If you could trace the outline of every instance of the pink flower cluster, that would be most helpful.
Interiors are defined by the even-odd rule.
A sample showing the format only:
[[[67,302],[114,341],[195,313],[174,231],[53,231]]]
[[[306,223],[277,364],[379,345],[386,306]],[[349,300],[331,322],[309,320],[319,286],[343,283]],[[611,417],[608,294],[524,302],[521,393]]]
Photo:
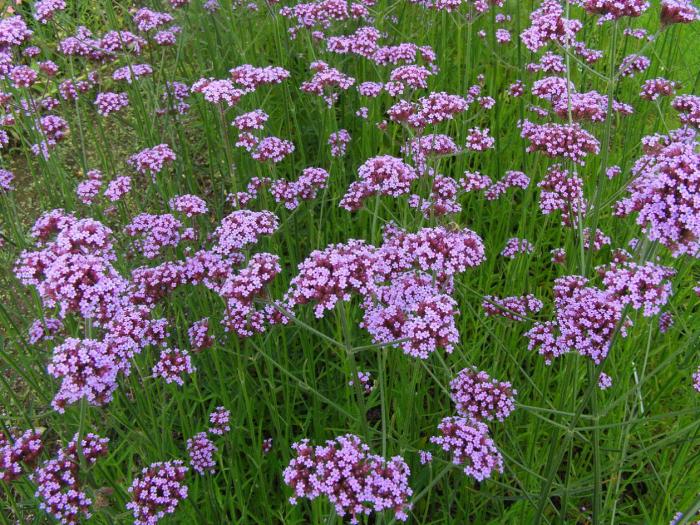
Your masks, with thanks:
[[[521,136],[531,142],[526,151],[531,152],[539,151],[552,158],[565,157],[578,164],[584,164],[584,158],[590,154],[598,154],[600,147],[599,141],[592,135],[577,124],[535,124],[526,119],[520,123]]]
[[[180,502],[188,497],[188,487],[183,482],[187,469],[180,460],[166,462],[157,462],[142,470],[140,477],[135,478],[128,490],[133,500],[126,505],[127,510],[131,510],[134,517],[134,525],[153,525],[166,516],[173,513]]]
[[[91,500],[82,489],[82,484],[79,478],[81,458],[88,464],[94,464],[98,458],[107,454],[108,438],[102,438],[92,433],[88,433],[81,440],[77,433],[66,447],[60,449],[55,457],[44,462],[31,476],[32,481],[38,486],[35,495],[41,502],[39,507],[64,525],[76,525],[82,522],[82,518],[89,519],[91,515],[90,510]]]
[[[325,188],[330,174],[325,170],[321,168],[305,168],[299,178],[295,181],[288,181],[284,179],[278,179],[273,181],[270,185],[270,192],[276,202],[284,204],[285,208],[292,210],[297,208],[301,200],[313,200],[316,196],[319,190]]]
[[[377,194],[397,197],[410,191],[411,183],[419,177],[415,169],[398,158],[387,155],[369,158],[358,170],[359,180],[351,184],[347,192],[341,201],[339,205],[349,211],[357,211],[363,204],[365,199]]]
[[[491,477],[494,471],[503,473],[503,458],[489,434],[489,429],[484,423],[461,417],[445,417],[438,426],[439,435],[431,437],[430,441],[440,447],[451,455],[453,464],[463,467],[464,473],[480,482]]]
[[[129,102],[128,95],[124,93],[103,92],[98,94],[95,101],[95,105],[97,106],[97,112],[102,116],[107,116],[112,113],[117,112],[128,106]]]
[[[651,136],[644,139],[645,154],[633,165],[632,172],[636,177],[628,186],[629,196],[617,202],[614,213],[619,217],[637,213],[636,221],[650,239],[659,242],[667,247],[675,257],[686,254],[696,257],[700,255],[700,203],[695,197],[700,179],[700,155],[696,151],[698,142],[692,137],[686,140],[678,132],[669,136]]]
[[[0,433],[0,481],[9,482],[14,480],[20,477],[23,471],[23,465],[29,466],[33,465],[43,449],[44,445],[41,438],[41,432],[33,429],[29,429],[18,435],[12,435],[8,436],[4,433]]]
[[[165,164],[175,161],[177,157],[171,148],[166,144],[160,144],[154,147],[145,149],[130,157],[129,162],[141,174],[150,173],[152,176],[161,172]]]
[[[514,398],[517,393],[509,382],[500,382],[492,378],[484,371],[478,371],[474,368],[465,368],[459,372],[455,378],[450,382],[451,398],[455,404],[459,415],[476,421],[493,420],[503,421],[515,409]]]
[[[194,436],[187,440],[187,451],[190,458],[190,464],[195,471],[202,475],[215,472],[216,463],[213,456],[218,450],[215,444],[208,437],[206,432],[199,432]]]
[[[190,374],[194,373],[195,369],[192,364],[190,354],[185,350],[181,350],[177,348],[168,348],[161,351],[159,359],[153,369],[153,376],[163,378],[167,384],[174,383],[181,386],[184,385],[183,374]]]
[[[314,499],[324,496],[328,498],[338,516],[350,518],[350,523],[357,524],[360,516],[389,510],[393,511],[395,519],[405,521],[410,508],[409,499],[413,492],[408,483],[410,469],[401,456],[395,456],[388,460],[371,453],[369,447],[356,436],[349,434],[328,441],[323,445],[312,447],[306,439],[291,445],[295,455],[283,472],[285,483],[294,491],[290,500],[293,505],[300,498]]]
[[[510,259],[514,259],[519,254],[528,254],[534,252],[534,245],[526,239],[514,238],[510,238],[501,252],[502,256]]]

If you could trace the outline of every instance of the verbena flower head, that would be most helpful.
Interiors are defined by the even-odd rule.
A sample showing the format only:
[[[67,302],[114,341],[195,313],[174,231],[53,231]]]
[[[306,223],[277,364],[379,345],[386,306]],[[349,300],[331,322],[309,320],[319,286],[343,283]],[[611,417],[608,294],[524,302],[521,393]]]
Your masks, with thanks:
[[[526,239],[514,238],[510,238],[507,242],[501,253],[502,256],[507,258],[512,259],[516,258],[518,254],[528,254],[534,252],[534,245]]]
[[[376,257],[376,248],[358,240],[351,240],[343,244],[331,244],[323,250],[314,250],[298,267],[298,274],[292,280],[286,296],[287,304],[291,307],[301,304],[316,303],[314,310],[316,317],[322,318],[327,310],[332,310],[339,301],[349,301],[354,292],[365,296],[374,286],[375,276],[374,261]]]
[[[341,157],[345,155],[347,149],[347,145],[351,142],[351,137],[348,131],[344,129],[339,130],[339,131],[331,133],[328,140],[328,143],[331,147],[331,155],[334,157]]]
[[[97,112],[102,116],[107,116],[112,113],[117,112],[128,106],[129,102],[127,93],[120,93],[104,92],[98,94],[95,101],[95,105],[97,106]]]
[[[495,420],[502,421],[515,409],[514,398],[517,393],[509,382],[500,382],[492,378],[484,371],[478,371],[474,368],[464,368],[450,383],[451,397],[457,408],[457,413],[461,416],[479,421],[487,420],[491,421]]]
[[[11,171],[4,169],[0,169],[0,194],[8,193],[14,189],[12,183],[14,179],[14,175]]]
[[[550,158],[565,157],[578,164],[584,164],[585,157],[590,154],[598,154],[600,146],[599,141],[592,135],[577,124],[535,124],[526,119],[520,123],[521,136],[530,142],[527,148],[527,152],[541,152]]]
[[[640,265],[631,261],[616,261],[606,268],[600,268],[598,272],[602,274],[602,280],[608,291],[612,293],[624,304],[628,304],[634,309],[643,311],[643,315],[648,317],[660,313],[662,307],[666,305],[672,293],[670,280],[676,273],[674,269],[650,262]]]
[[[37,486],[35,495],[41,502],[39,507],[48,513],[61,523],[67,525],[77,524],[91,517],[90,508],[92,501],[83,490],[80,474],[81,457],[89,464],[95,463],[98,458],[107,454],[108,438],[102,438],[92,433],[87,433],[80,442],[77,433],[67,446],[60,449],[55,457],[44,462],[31,476],[32,480]]]
[[[700,18],[700,13],[690,0],[661,0],[661,14],[660,16],[662,25],[667,25],[679,23],[692,23]]]
[[[176,155],[168,144],[160,144],[151,148],[147,148],[130,157],[129,162],[139,173],[149,173],[153,175],[161,172],[166,163],[170,163],[176,160]]]
[[[125,81],[130,85],[134,80],[153,75],[153,68],[148,64],[133,64],[133,65],[121,67],[115,70],[112,76],[113,80],[118,81]]]
[[[454,464],[463,467],[464,473],[480,482],[491,477],[495,471],[503,473],[503,458],[489,434],[488,428],[484,423],[460,417],[445,417],[438,426],[439,435],[431,437],[430,441],[437,445],[450,454]]]
[[[201,432],[187,440],[187,450],[192,468],[201,475],[208,473],[212,474],[216,472],[214,456],[218,450],[216,446],[208,437],[206,432]]]
[[[161,351],[159,360],[153,368],[153,376],[163,378],[166,383],[175,383],[180,386],[184,385],[183,374],[193,374],[195,370],[192,364],[190,356],[187,351],[174,348],[169,348]]]
[[[524,321],[529,313],[538,313],[543,307],[543,303],[532,294],[507,297],[501,298],[489,295],[484,296],[484,300],[482,306],[487,316],[499,316],[518,321]]]
[[[295,505],[299,498],[315,499],[324,495],[334,507],[337,515],[349,518],[351,523],[356,524],[361,516],[388,510],[393,511],[395,518],[405,522],[410,505],[409,500],[413,492],[408,483],[410,471],[408,466],[400,455],[387,460],[371,453],[369,447],[356,436],[348,434],[328,441],[323,445],[312,447],[307,439],[296,443],[292,447],[296,457],[292,459],[283,474],[285,483],[294,490],[290,501]]]
[[[210,414],[209,419],[211,426],[208,430],[211,434],[218,435],[222,435],[230,431],[229,420],[230,422],[230,411],[223,406],[219,406]]]
[[[186,194],[184,195],[179,195],[170,199],[168,203],[171,210],[184,214],[187,217],[192,217],[196,215],[205,214],[209,211],[206,202],[202,198],[195,195]]]
[[[598,382],[598,386],[601,390],[605,390],[611,387],[612,385],[612,379],[610,376],[603,372],[602,371],[599,375]]]
[[[395,197],[408,193],[412,182],[419,177],[415,169],[398,158],[387,155],[369,158],[358,170],[359,180],[351,184],[346,194],[341,201],[340,206],[350,211],[359,209],[365,199],[372,195],[380,194]]]
[[[646,137],[646,153],[637,161],[632,171],[636,177],[628,187],[629,196],[617,202],[615,212],[619,217],[637,213],[636,221],[650,239],[659,242],[667,247],[675,257],[686,254],[696,257],[700,255],[700,203],[696,197],[698,184],[700,180],[700,154],[696,153],[697,141],[675,140],[671,137]]]
[[[29,429],[20,434],[12,435],[8,436],[0,432],[0,481],[9,482],[19,478],[22,474],[24,470],[24,465],[33,465],[43,449],[42,434],[39,430]]]
[[[520,36],[522,41],[530,51],[535,52],[551,41],[558,43],[565,46],[569,44],[574,40],[576,33],[582,29],[583,25],[579,20],[573,19],[568,19],[564,17],[564,9],[561,3],[557,0],[544,0],[539,8],[530,14],[531,26],[523,31]]]
[[[229,107],[235,106],[246,93],[244,90],[236,88],[230,80],[219,80],[211,78],[201,78],[192,85],[191,90],[194,93],[201,93],[206,101],[215,104],[220,104],[224,103]]]
[[[85,339],[68,338],[65,342],[54,349],[53,358],[47,368],[48,373],[55,378],[63,380],[60,387],[52,402],[53,408],[59,412],[64,412],[66,405],[72,404],[83,398],[91,404],[96,405],[101,405],[110,401],[113,393],[117,386],[116,380],[119,369],[114,356],[107,345],[100,341]]]
[[[171,214],[164,214],[156,215],[145,213],[141,213],[132,219],[132,221],[124,228],[124,232],[131,237],[140,237],[133,243],[139,253],[150,260],[158,256],[165,247],[176,247],[179,243],[181,239],[180,229],[182,228],[182,223]]]
[[[181,460],[166,462],[157,462],[142,470],[140,477],[135,478],[128,490],[133,500],[126,505],[127,510],[131,511],[134,517],[134,525],[152,525],[156,523],[167,515],[174,513],[180,502],[188,497],[188,488],[183,482],[188,469],[182,465]]]

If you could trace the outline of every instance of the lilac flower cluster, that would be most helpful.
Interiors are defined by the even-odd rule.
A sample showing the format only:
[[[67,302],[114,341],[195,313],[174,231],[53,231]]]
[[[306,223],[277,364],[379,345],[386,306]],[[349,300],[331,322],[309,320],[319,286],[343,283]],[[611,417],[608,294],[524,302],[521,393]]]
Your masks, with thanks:
[[[132,219],[132,220],[124,229],[124,233],[131,237],[142,237],[133,243],[137,250],[147,258],[152,259],[158,256],[163,248],[168,247],[176,247],[179,243],[181,239],[180,229],[182,228],[182,223],[171,214],[164,214],[156,215],[145,213],[141,213]]]
[[[567,226],[576,225],[579,217],[585,215],[587,207],[583,192],[583,180],[575,172],[571,173],[560,165],[556,164],[549,168],[545,177],[538,185],[541,190],[539,204],[542,214],[547,215],[560,211],[562,224]]]
[[[674,269],[650,262],[640,265],[631,261],[615,261],[606,268],[599,268],[603,283],[614,296],[625,305],[629,304],[634,310],[643,310],[643,315],[648,317],[658,314],[667,303],[672,293],[670,280],[676,273]]]
[[[97,106],[97,112],[102,116],[107,116],[112,113],[117,112],[128,106],[129,102],[127,93],[122,93],[104,92],[98,94],[95,101],[95,105]]]
[[[439,446],[446,452],[451,454],[453,463],[463,467],[465,474],[481,482],[491,477],[494,471],[503,473],[503,458],[489,434],[488,426],[479,421],[474,421],[461,417],[445,417],[438,426],[439,435],[431,437],[430,441]]]
[[[347,145],[351,142],[351,137],[348,131],[342,128],[340,131],[334,132],[329,136],[328,143],[331,148],[331,155],[334,157],[341,157],[345,155],[347,149]]]
[[[520,124],[521,136],[531,142],[526,151],[530,152],[539,151],[552,158],[565,157],[578,164],[584,164],[584,158],[590,154],[598,154],[600,147],[599,141],[592,135],[577,124],[536,124],[524,119]]]
[[[295,181],[288,181],[284,179],[277,179],[270,184],[270,192],[276,202],[284,204],[286,209],[293,210],[299,206],[300,200],[313,200],[316,196],[318,191],[325,188],[330,174],[325,170],[321,168],[314,168],[310,167],[304,169],[300,177]]]
[[[195,369],[192,364],[189,353],[185,350],[181,350],[177,348],[168,348],[161,351],[159,359],[153,369],[153,376],[163,378],[167,384],[174,383],[181,386],[184,385],[183,374],[190,374],[194,373]]]
[[[157,462],[142,470],[140,477],[135,478],[128,490],[133,500],[126,505],[127,509],[132,511],[134,518],[134,525],[153,525],[165,516],[174,512],[180,502],[188,497],[188,487],[182,483],[188,469],[182,465],[182,460],[168,462]]]
[[[514,398],[517,393],[509,382],[500,382],[492,378],[484,371],[478,371],[474,368],[465,368],[459,372],[455,378],[450,382],[451,398],[455,404],[459,415],[476,421],[491,421],[495,419],[502,422],[515,409]]]
[[[187,451],[190,458],[190,464],[195,471],[202,475],[209,473],[213,473],[216,471],[215,467],[216,463],[213,456],[218,450],[215,444],[209,438],[206,432],[199,432],[193,437],[187,440]]]
[[[349,434],[328,441],[323,445],[312,447],[306,439],[291,445],[295,455],[283,473],[285,482],[294,492],[289,502],[296,504],[299,498],[315,499],[322,496],[326,496],[333,506],[337,515],[350,518],[350,523],[357,524],[360,516],[391,509],[396,520],[405,521],[410,508],[409,499],[413,492],[408,483],[410,469],[401,456],[394,456],[388,461],[381,457],[370,453],[369,446],[362,442],[359,437]]]
[[[550,364],[553,359],[573,349],[583,356],[591,358],[596,364],[600,364],[606,357],[613,339],[618,334],[622,337],[626,336],[630,320],[623,318],[624,303],[611,291],[606,291],[587,285],[587,279],[579,276],[567,276],[556,280],[554,290],[555,295],[556,321],[536,322],[525,335],[529,339],[528,348],[532,350],[537,349],[539,353],[545,357],[545,363]]]
[[[222,435],[230,431],[229,420],[230,422],[230,411],[219,405],[210,415],[209,420],[212,426],[208,430],[211,434],[218,435]]]
[[[518,254],[526,254],[533,253],[534,249],[534,245],[526,239],[512,238],[507,241],[505,246],[501,252],[501,256],[511,259],[515,259]]]
[[[628,186],[629,196],[617,202],[615,212],[618,217],[637,213],[636,221],[644,230],[649,239],[659,242],[667,247],[675,257],[685,254],[697,257],[700,253],[700,204],[694,196],[700,179],[700,154],[696,153],[697,142],[694,138],[684,139],[678,132],[669,136],[645,137],[645,153],[634,165],[632,172],[636,177]]]
[[[92,433],[88,433],[80,441],[77,433],[65,448],[60,448],[55,458],[46,461],[32,473],[31,479],[38,486],[35,495],[41,502],[39,507],[64,525],[73,525],[82,522],[81,516],[88,520],[91,515],[90,510],[91,500],[82,489],[82,484],[79,478],[79,473],[81,463],[80,456],[89,464],[94,464],[98,458],[107,454],[108,438],[102,438]]]
[[[410,191],[411,183],[419,177],[415,169],[398,158],[387,155],[369,158],[358,170],[359,180],[352,183],[339,205],[349,211],[356,211],[362,206],[365,199],[377,194],[397,197]]]
[[[0,481],[10,482],[20,477],[23,471],[23,465],[31,466],[36,460],[42,451],[44,446],[40,430],[29,429],[18,435],[12,435],[8,436],[0,432]]]
[[[153,176],[158,173],[160,173],[166,164],[175,161],[177,157],[168,144],[160,144],[154,147],[145,149],[130,157],[129,162],[138,172],[144,174],[149,173]]]

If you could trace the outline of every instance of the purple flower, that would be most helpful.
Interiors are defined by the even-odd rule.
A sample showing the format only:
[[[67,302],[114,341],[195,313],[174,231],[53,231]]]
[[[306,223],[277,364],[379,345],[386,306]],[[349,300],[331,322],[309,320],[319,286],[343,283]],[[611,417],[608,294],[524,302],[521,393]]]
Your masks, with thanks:
[[[230,411],[223,406],[219,406],[210,414],[209,419],[212,426],[208,429],[211,434],[218,435],[222,435],[230,431],[229,420],[230,422]]]
[[[450,383],[451,397],[457,408],[457,413],[461,416],[479,421],[487,420],[491,421],[495,420],[502,421],[515,409],[514,398],[517,393],[509,382],[500,382],[492,378],[484,371],[478,371],[474,368],[464,368]]]
[[[173,162],[177,157],[171,148],[166,144],[160,144],[151,148],[147,148],[130,157],[128,162],[140,173],[149,173],[153,175],[161,172],[166,162]]]
[[[153,368],[153,376],[163,378],[168,384],[175,383],[180,386],[184,385],[183,374],[191,374],[195,372],[195,368],[192,366],[190,357],[187,351],[174,348],[168,348],[161,351],[159,360]]]
[[[326,442],[325,446],[312,447],[306,439],[291,445],[296,457],[292,459],[283,474],[285,483],[294,491],[289,502],[296,505],[298,498],[315,499],[322,496],[327,497],[340,517],[349,517],[351,523],[356,524],[360,516],[392,509],[397,520],[405,521],[410,507],[409,499],[413,492],[408,485],[409,468],[401,456],[395,456],[388,461],[381,457],[370,453],[369,447],[356,436],[348,434]]]
[[[183,483],[185,475],[188,469],[182,465],[182,460],[168,462],[157,462],[142,470],[140,477],[135,478],[128,490],[131,494],[133,500],[127,504],[126,508],[132,511],[134,518],[134,525],[153,525],[168,514],[174,513],[179,503],[188,497],[188,487]]]
[[[414,168],[406,164],[402,160],[391,156],[385,155],[368,159],[358,170],[359,180],[351,184],[346,194],[340,202],[340,206],[350,211],[354,211],[360,208],[366,198],[376,194],[386,195],[396,197],[409,192],[411,183],[418,178],[418,174]]]
[[[49,375],[62,380],[60,388],[52,402],[53,408],[60,413],[65,412],[65,406],[77,402],[84,397],[92,405],[101,405],[111,401],[113,393],[117,386],[116,380],[119,369],[113,353],[107,345],[100,341],[85,339],[68,338],[63,344],[55,348],[51,362],[47,368]]]
[[[501,256],[511,259],[515,259],[518,254],[522,253],[526,254],[534,252],[534,246],[526,239],[512,238],[507,241],[505,248],[501,252]]]
[[[700,254],[700,202],[697,198],[697,187],[700,180],[700,154],[696,153],[697,142],[693,139],[685,141],[680,137],[651,136],[644,139],[645,153],[634,165],[632,172],[636,177],[628,186],[629,196],[617,202],[615,210],[615,215],[624,216],[637,213],[636,221],[650,239],[659,242],[669,248],[674,257],[686,254],[696,257]]]
[[[43,449],[43,443],[41,439],[41,432],[37,430],[29,429],[18,435],[8,436],[0,432],[0,480],[7,482],[17,479],[23,473],[23,465],[32,465],[36,460]]]
[[[82,488],[82,484],[79,478],[81,461],[80,456],[89,464],[95,463],[98,457],[106,455],[108,439],[100,437],[92,433],[87,433],[79,443],[77,433],[66,447],[60,449],[55,457],[45,462],[32,474],[31,479],[38,486],[35,495],[41,502],[39,507],[51,515],[61,523],[67,525],[76,525],[82,521],[81,517],[88,520],[91,516],[90,509],[92,502]]]
[[[347,146],[351,140],[351,137],[347,130],[343,129],[338,131],[331,133],[328,140],[328,143],[331,147],[331,155],[334,157],[340,157],[344,156],[346,152]]]
[[[208,438],[206,432],[200,432],[193,437],[187,440],[187,451],[190,458],[190,464],[195,471],[202,475],[206,473],[216,473],[216,463],[213,456],[218,450],[214,443]]]
[[[524,119],[520,124],[522,137],[530,141],[527,151],[532,152],[539,151],[552,158],[563,156],[578,164],[584,164],[584,159],[589,153],[598,154],[600,145],[596,138],[577,124],[554,124],[550,123],[539,125]]]
[[[204,214],[208,212],[208,208],[205,201],[196,195],[186,194],[185,195],[181,195],[171,198],[168,203],[171,210],[182,213],[189,217],[196,215]]]
[[[494,471],[503,473],[503,458],[489,434],[488,428],[484,423],[460,417],[445,417],[438,426],[439,435],[431,437],[430,441],[439,446],[451,455],[453,463],[463,467],[464,473],[480,482],[491,477]]]
[[[97,112],[102,116],[107,116],[112,113],[117,112],[128,106],[129,102],[127,93],[121,93],[105,92],[103,93],[98,93],[94,104],[97,106]]]
[[[598,379],[598,385],[599,389],[604,390],[609,389],[612,385],[612,379],[610,376],[603,372],[601,372]]]
[[[113,80],[118,81],[125,81],[130,84],[135,80],[137,80],[143,77],[150,76],[153,74],[153,68],[148,64],[133,64],[133,65],[121,67],[115,70],[112,76]]]
[[[127,193],[131,190],[131,178],[127,176],[120,176],[111,181],[108,185],[103,195],[113,202],[119,201]]]
[[[543,307],[543,303],[532,294],[520,296],[513,296],[501,298],[489,295],[485,295],[482,303],[486,316],[500,316],[517,321],[524,321],[529,313],[538,313]]]
[[[12,183],[14,179],[14,175],[11,171],[4,169],[0,169],[0,194],[7,193],[14,190]]]

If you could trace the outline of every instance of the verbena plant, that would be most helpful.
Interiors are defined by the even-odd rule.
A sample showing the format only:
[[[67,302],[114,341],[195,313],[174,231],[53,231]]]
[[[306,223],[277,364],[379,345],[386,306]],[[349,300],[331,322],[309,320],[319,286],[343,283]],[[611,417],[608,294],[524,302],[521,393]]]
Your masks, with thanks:
[[[136,2],[42,0],[5,4],[0,25],[0,204],[2,215],[0,502],[2,523],[157,523],[424,523],[690,523],[700,509],[698,314],[700,238],[700,126],[698,10],[687,0],[582,0],[577,2],[320,0],[296,4],[187,0]]]

